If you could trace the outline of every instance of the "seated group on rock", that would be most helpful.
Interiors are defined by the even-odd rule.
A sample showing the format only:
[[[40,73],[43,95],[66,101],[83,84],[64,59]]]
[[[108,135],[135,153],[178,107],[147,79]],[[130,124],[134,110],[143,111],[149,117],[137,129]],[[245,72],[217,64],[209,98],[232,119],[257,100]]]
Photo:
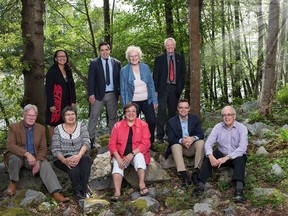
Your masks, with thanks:
[[[189,114],[191,108],[187,99],[179,99],[177,106],[178,114],[168,120],[168,146],[165,153],[165,159],[172,153],[178,174],[182,177],[182,186],[187,187],[192,184],[196,185],[191,195],[195,197],[200,196],[204,191],[207,180],[211,173],[213,168],[228,166],[233,168],[232,181],[235,186],[234,202],[244,202],[243,194],[246,160],[246,153],[248,142],[248,130],[243,124],[236,121],[236,110],[230,106],[225,106],[221,112],[223,121],[215,125],[212,131],[205,142],[199,119],[195,115]],[[46,140],[45,127],[35,122],[39,111],[35,105],[27,104],[23,110],[23,121],[9,125],[7,144],[7,151],[4,161],[9,173],[10,181],[8,185],[7,194],[13,196],[16,192],[16,183],[19,179],[19,171],[23,167],[31,170],[33,175],[38,174],[49,192],[56,201],[66,202],[71,199],[60,194],[62,189],[56,175],[46,157],[48,150]],[[123,111],[124,118],[115,124],[112,131],[108,147],[112,157],[113,169],[112,174],[115,190],[114,194],[110,200],[115,202],[119,200],[121,193],[121,184],[125,169],[131,164],[136,170],[139,180],[140,195],[144,196],[150,193],[144,181],[146,168],[150,161],[150,148],[151,144],[149,127],[147,123],[139,118],[139,107],[137,103],[130,102],[125,105]],[[64,122],[55,128],[52,140],[51,151],[55,159],[54,163],[56,167],[68,173],[76,199],[89,198],[88,183],[91,170],[91,159],[89,155],[90,145],[90,139],[86,125],[77,121],[77,113],[74,107],[68,106],[61,111]],[[190,179],[186,170],[183,155],[187,157],[194,157],[194,168]]]

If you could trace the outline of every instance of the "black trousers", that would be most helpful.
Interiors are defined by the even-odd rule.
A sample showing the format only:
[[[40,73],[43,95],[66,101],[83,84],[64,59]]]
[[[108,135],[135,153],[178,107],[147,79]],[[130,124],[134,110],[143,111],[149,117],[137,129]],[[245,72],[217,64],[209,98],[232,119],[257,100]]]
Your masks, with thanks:
[[[147,122],[149,128],[150,134],[151,135],[150,138],[151,146],[154,143],[155,135],[156,119],[154,108],[154,107],[153,103],[150,104],[149,105],[147,100],[143,100],[145,101],[132,101],[135,103],[139,106],[139,115],[142,112],[144,114],[146,122]]]
[[[159,102],[157,117],[157,139],[159,140],[163,140],[164,137],[166,132],[164,127],[167,121],[169,119],[175,116],[177,111],[177,105],[179,98],[176,94],[175,92],[176,90],[176,85],[168,85],[167,83],[164,96],[162,98],[158,98],[158,104]],[[167,117],[166,111],[168,108],[168,119]]]
[[[88,154],[84,154],[80,160],[77,166],[71,169],[70,169],[64,164],[60,161],[58,160],[54,161],[54,165],[59,169],[63,171],[67,172],[71,182],[73,191],[75,192],[80,191],[84,193],[87,193],[88,191],[88,183],[91,171],[91,160],[89,155]]]
[[[221,165],[221,167],[225,166],[226,167],[232,167],[233,169],[232,182],[241,181],[244,183],[245,173],[245,169],[247,157],[245,154],[243,156],[235,158],[236,159],[230,160],[229,160],[225,163]],[[203,161],[203,162],[198,178],[201,182],[205,184],[212,171],[213,168],[208,157],[205,157]],[[213,154],[216,159],[226,156],[217,149],[213,153]]]

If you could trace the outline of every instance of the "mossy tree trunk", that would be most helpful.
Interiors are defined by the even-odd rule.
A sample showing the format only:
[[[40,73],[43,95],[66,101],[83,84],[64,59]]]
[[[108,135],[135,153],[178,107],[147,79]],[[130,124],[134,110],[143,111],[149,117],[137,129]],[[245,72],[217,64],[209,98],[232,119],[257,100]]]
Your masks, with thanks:
[[[22,17],[21,27],[22,31],[23,43],[24,47],[22,61],[24,65],[23,73],[24,77],[24,91],[23,106],[27,104],[33,104],[37,106],[39,110],[38,121],[42,123],[44,122],[44,114],[45,110],[44,101],[44,77],[45,79],[44,70],[44,38],[43,29],[44,21],[43,23],[44,4],[44,0],[22,0],[22,9],[21,13]]]

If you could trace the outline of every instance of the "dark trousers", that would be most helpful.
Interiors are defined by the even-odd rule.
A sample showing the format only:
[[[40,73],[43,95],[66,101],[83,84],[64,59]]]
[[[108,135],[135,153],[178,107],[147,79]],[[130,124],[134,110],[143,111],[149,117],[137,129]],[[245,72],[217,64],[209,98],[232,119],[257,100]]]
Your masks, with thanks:
[[[71,181],[73,191],[75,192],[80,191],[84,193],[87,193],[88,191],[88,183],[91,170],[91,160],[89,155],[88,154],[84,154],[80,160],[77,166],[71,169],[70,169],[64,164],[60,161],[58,160],[54,161],[54,165],[59,169],[63,171],[67,172],[68,175]]]
[[[143,101],[132,101],[135,103],[139,106],[139,115],[142,112],[144,114],[146,122],[147,122],[151,136],[150,137],[151,146],[154,143],[155,135],[154,136],[156,124],[156,118],[153,103],[150,104],[149,105],[147,100]]]
[[[225,166],[226,167],[232,167],[233,169],[232,182],[241,181],[244,183],[245,173],[245,169],[247,157],[245,154],[243,156],[235,158],[236,159],[230,160],[229,160],[225,163],[221,165],[221,167]],[[213,166],[212,168],[210,161],[208,157],[205,157],[200,172],[198,176],[198,178],[201,182],[205,184],[212,171]],[[216,159],[226,156],[217,149],[213,153],[213,154]]]
[[[158,98],[158,104],[159,102],[157,117],[157,139],[162,140],[164,140],[163,139],[165,135],[165,124],[167,120],[175,116],[177,111],[177,105],[179,98],[175,93],[176,87],[176,85],[168,85],[167,83],[164,96],[162,98]],[[166,109],[168,109],[168,119],[166,113]]]

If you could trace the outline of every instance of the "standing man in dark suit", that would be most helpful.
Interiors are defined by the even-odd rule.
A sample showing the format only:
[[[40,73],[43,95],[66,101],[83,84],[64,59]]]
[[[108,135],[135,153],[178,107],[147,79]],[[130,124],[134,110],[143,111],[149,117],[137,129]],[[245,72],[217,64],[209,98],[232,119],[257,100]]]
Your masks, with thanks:
[[[192,180],[194,184],[198,184],[197,179],[203,160],[204,156],[204,142],[203,140],[204,136],[203,132],[201,128],[200,122],[197,116],[189,114],[190,108],[188,100],[184,99],[178,101],[177,109],[179,114],[172,118],[168,120],[168,139],[169,145],[167,149],[165,155],[166,160],[172,151],[173,158],[175,162],[177,171],[182,177],[182,186],[187,187],[191,184],[191,180],[187,173],[183,159],[183,155],[187,157],[194,157],[194,168],[192,176]]]
[[[166,51],[165,53],[155,58],[154,65],[153,76],[155,87],[156,92],[158,96],[158,104],[159,102],[157,117],[157,135],[158,143],[163,143],[165,132],[164,127],[166,119],[166,106],[168,110],[168,119],[172,118],[176,113],[177,107],[177,103],[184,88],[185,75],[186,71],[185,61],[183,56],[179,54],[174,52],[176,47],[176,43],[174,39],[170,37],[165,40],[164,44]]]
[[[88,81],[88,90],[89,102],[91,106],[90,116],[88,126],[88,130],[91,143],[92,148],[95,140],[96,128],[101,111],[104,103],[106,103],[109,120],[109,125],[110,133],[117,120],[117,114],[118,102],[120,90],[120,75],[121,63],[117,59],[110,57],[110,45],[106,42],[101,42],[98,47],[100,52],[101,56],[92,60],[91,61],[89,66]]]

